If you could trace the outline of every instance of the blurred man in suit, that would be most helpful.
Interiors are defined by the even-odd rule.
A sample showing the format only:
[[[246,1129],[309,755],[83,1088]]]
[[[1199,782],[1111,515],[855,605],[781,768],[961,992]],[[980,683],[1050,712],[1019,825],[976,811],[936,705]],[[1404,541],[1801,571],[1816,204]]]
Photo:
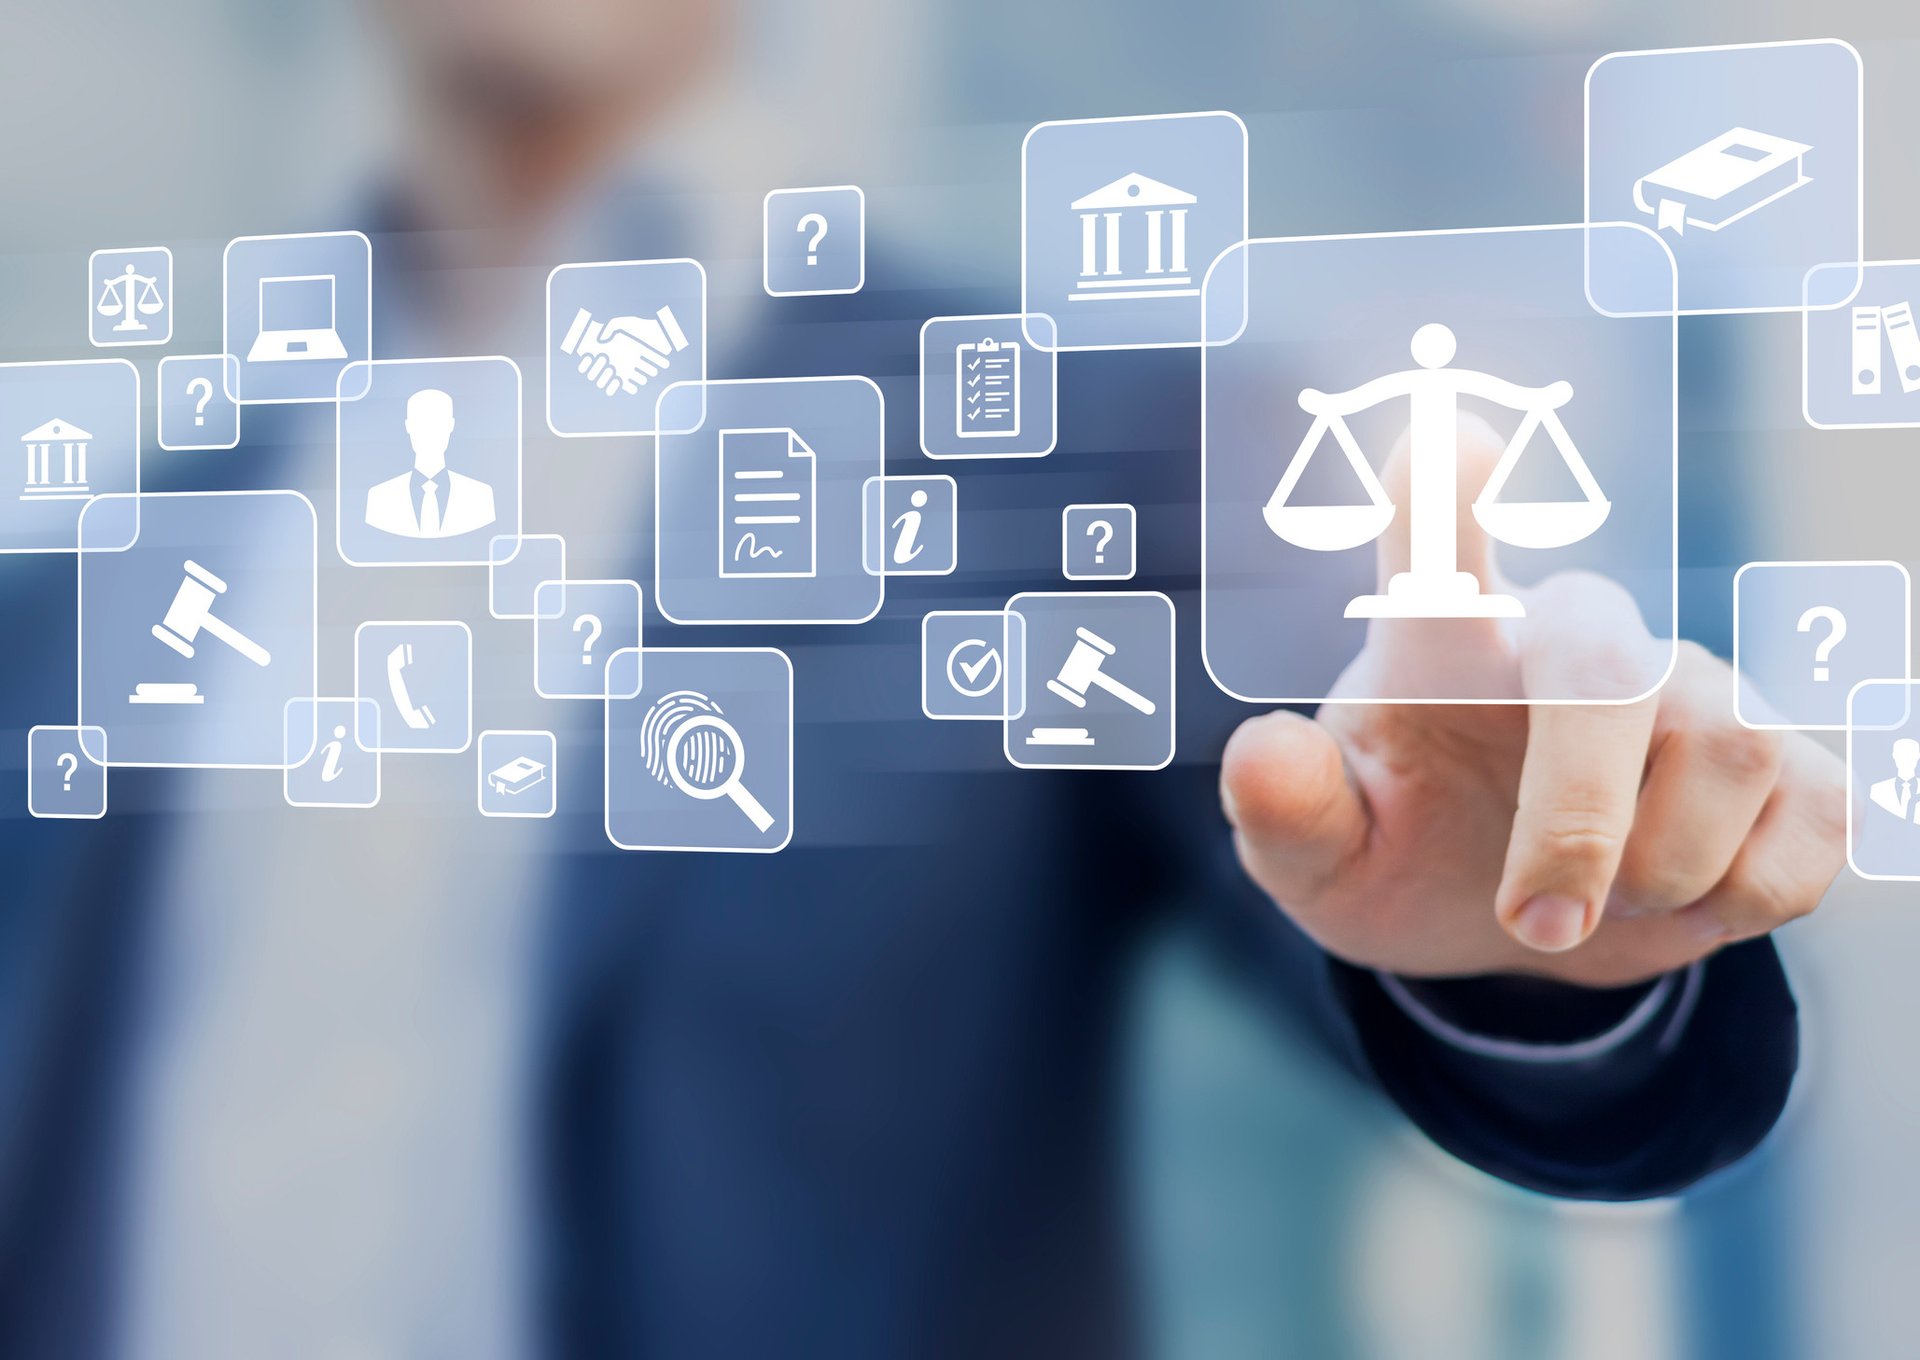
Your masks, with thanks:
[[[1182,641],[1181,750],[1224,754],[1153,775],[1016,773],[978,763],[963,734],[921,722],[905,639],[918,635],[912,590],[875,623],[824,638],[803,628],[680,630],[677,645],[780,644],[796,653],[795,804],[805,810],[794,847],[774,857],[618,856],[597,837],[598,770],[575,760],[551,841],[490,837],[402,802],[366,821],[320,827],[283,809],[159,821],[97,879],[35,899],[41,913],[80,899],[122,909],[50,968],[45,1020],[26,1030],[64,1079],[28,1083],[0,1253],[0,1329],[10,1354],[1127,1354],[1139,1348],[1120,1207],[1114,1063],[1129,969],[1155,920],[1186,912],[1355,1074],[1381,1088],[1442,1147],[1497,1176],[1560,1195],[1623,1199],[1674,1193],[1755,1146],[1784,1103],[1797,1056],[1794,1006],[1767,933],[1813,908],[1841,862],[1839,774],[1801,739],[1748,731],[1732,720],[1725,666],[1695,647],[1657,699],[1613,708],[1362,707],[1251,718],[1211,688]],[[480,350],[502,316],[537,327],[537,296],[478,287],[477,278],[519,266],[534,280],[559,260],[701,254],[682,201],[612,171],[720,64],[732,15],[696,0],[385,1],[408,72],[414,140],[388,203],[368,214],[379,269],[377,336]],[[1105,478],[1141,507],[1141,584],[1192,598],[1197,367],[1178,354],[1100,354],[1064,397],[1051,473]],[[915,372],[916,327],[937,304],[918,273],[881,258],[854,299],[801,299],[740,322],[730,371],[746,375]],[[388,1105],[284,1098],[286,1071],[326,1071],[341,1054],[287,1018],[352,1033],[361,1057],[420,1047],[420,1062],[463,1072],[524,1063],[497,1101],[453,1097],[409,1153],[354,1170]],[[571,545],[589,511],[628,556],[604,565],[645,570],[645,490],[622,483],[615,457],[580,474],[530,459],[534,479],[579,487],[562,507]],[[403,965],[393,1029],[320,982],[329,930]],[[540,944],[514,990],[449,985],[496,911],[536,910]],[[1051,509],[1059,495],[1018,466],[970,475],[972,505]],[[447,1151],[524,1124],[532,1140],[446,1197]],[[417,1243],[389,1271],[366,1266],[384,1243],[330,1216],[355,1195],[377,1203],[387,1234]],[[310,1128],[338,1121],[304,1197],[267,1171]],[[119,1082],[149,1086],[122,1137],[74,1139]],[[299,485],[325,475],[292,426],[253,442],[285,453],[260,476]],[[172,963],[113,1017],[57,1023],[119,979]],[[1030,570],[1035,554],[1010,536],[977,538],[976,568]],[[484,1016],[495,1036],[451,1065],[432,1041]],[[116,1194],[144,1206],[89,1235],[77,1206]],[[890,404],[889,445],[910,447],[909,402]],[[370,1246],[330,1260],[315,1240],[335,1230]]]

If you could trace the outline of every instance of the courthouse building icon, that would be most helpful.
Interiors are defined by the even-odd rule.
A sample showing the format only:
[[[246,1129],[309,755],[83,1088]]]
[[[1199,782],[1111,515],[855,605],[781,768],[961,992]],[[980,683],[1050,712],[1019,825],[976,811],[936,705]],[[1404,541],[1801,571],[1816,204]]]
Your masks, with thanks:
[[[1069,301],[1196,297],[1187,259],[1187,216],[1197,196],[1134,172],[1101,187],[1072,202],[1070,208],[1081,217],[1081,268]]]
[[[93,435],[70,422],[55,418],[34,428],[20,438],[25,450],[25,482],[21,500],[85,499],[90,493],[87,482],[87,451]],[[53,449],[60,448],[59,481],[54,480]]]

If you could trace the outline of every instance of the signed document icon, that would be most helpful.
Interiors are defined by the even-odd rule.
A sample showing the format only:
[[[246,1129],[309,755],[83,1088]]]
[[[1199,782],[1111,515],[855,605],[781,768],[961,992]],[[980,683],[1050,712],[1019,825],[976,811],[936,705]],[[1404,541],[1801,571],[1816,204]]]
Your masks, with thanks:
[[[720,435],[719,486],[719,572],[722,577],[811,578],[816,571],[816,455],[800,436],[789,428],[723,430]]]
[[[1812,148],[1806,144],[1736,126],[1645,176],[1633,185],[1633,202],[1643,212],[1655,215],[1657,228],[1683,234],[1688,226],[1716,232],[1811,181],[1803,170],[1803,158]]]

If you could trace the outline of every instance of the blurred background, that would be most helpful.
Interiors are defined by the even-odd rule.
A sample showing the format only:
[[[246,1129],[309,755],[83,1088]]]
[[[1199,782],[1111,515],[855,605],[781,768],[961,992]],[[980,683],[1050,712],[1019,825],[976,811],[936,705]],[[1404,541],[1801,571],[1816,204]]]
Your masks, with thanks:
[[[1175,927],[1157,940],[1129,992],[1128,1168],[1153,1352],[1170,1357],[1697,1357],[1875,1356],[1911,1353],[1920,1210],[1920,1002],[1908,957],[1920,955],[1920,904],[1910,886],[1842,878],[1821,911],[1781,940],[1803,1011],[1805,1058],[1794,1106],[1760,1155],[1680,1202],[1615,1209],[1555,1203],[1519,1193],[1450,1162],[1279,1028],[1206,946]],[[1313,5],[941,0],[791,4],[747,3],[725,65],[684,106],[670,147],[743,227],[732,257],[712,262],[718,295],[755,281],[759,196],[783,184],[858,183],[867,190],[869,247],[909,256],[930,288],[989,288],[1017,303],[1019,145],[1039,120],[1227,107],[1249,124],[1254,235],[1562,222],[1581,216],[1582,76],[1607,50],[1820,36],[1849,39],[1866,62],[1867,257],[1920,256],[1920,156],[1914,149],[1920,13],[1892,0],[1838,0],[1822,5],[1489,0]],[[388,21],[378,5],[95,1],[12,9],[0,53],[0,182],[14,206],[0,235],[13,281],[2,359],[84,355],[85,342],[19,319],[67,316],[89,250],[159,239],[204,250],[178,266],[176,352],[218,348],[218,294],[205,265],[231,235],[331,227],[420,131]],[[1914,564],[1920,490],[1911,431],[1813,432],[1800,419],[1798,319],[1759,315],[1682,323],[1682,615],[1685,631],[1726,652],[1732,572],[1747,559],[1893,558]],[[510,0],[406,4],[413,21],[458,28]],[[488,998],[478,987],[456,1052],[513,1041],[487,1024]],[[474,967],[510,968],[508,948]]]

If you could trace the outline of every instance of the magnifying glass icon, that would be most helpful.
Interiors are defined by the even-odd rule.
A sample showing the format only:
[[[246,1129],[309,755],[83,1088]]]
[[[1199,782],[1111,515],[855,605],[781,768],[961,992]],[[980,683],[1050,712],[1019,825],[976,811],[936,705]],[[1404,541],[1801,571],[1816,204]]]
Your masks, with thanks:
[[[772,827],[775,818],[741,782],[744,766],[744,744],[737,730],[724,718],[710,711],[686,714],[674,729],[667,743],[665,764],[672,784],[687,796],[704,801],[728,796],[761,833]]]

